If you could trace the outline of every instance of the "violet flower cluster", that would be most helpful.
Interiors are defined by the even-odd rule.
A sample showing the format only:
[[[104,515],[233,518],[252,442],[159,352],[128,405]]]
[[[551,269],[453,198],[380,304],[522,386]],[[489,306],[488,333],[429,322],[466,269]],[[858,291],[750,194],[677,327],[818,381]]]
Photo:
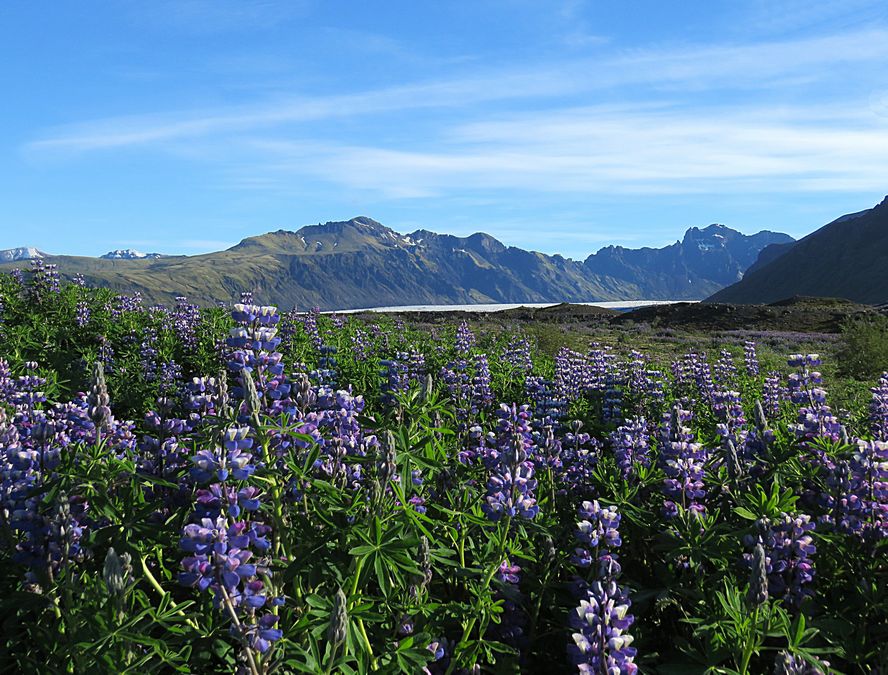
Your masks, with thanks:
[[[838,497],[832,500],[833,522],[841,531],[855,535],[866,541],[876,542],[888,536],[888,441],[868,440],[857,440],[856,447],[849,460],[836,462],[828,481],[838,493]]]
[[[702,444],[694,442],[694,436],[687,424],[693,417],[677,403],[671,412],[664,414],[661,429],[659,462],[667,477],[664,481],[663,492],[667,498],[664,502],[663,511],[665,517],[672,518],[678,515],[680,509],[699,516],[706,512],[702,502],[706,494],[703,482],[705,471],[705,464],[708,460],[708,452]]]
[[[783,513],[782,520],[776,523],[758,522],[758,536],[747,537],[746,543],[751,547],[760,542],[765,550],[769,592],[774,598],[782,599],[787,608],[797,611],[804,599],[814,594],[811,588],[815,572],[812,557],[817,551],[811,533],[815,528],[815,524],[809,515],[801,514],[794,517]],[[752,564],[752,553],[743,555],[748,564]]]
[[[498,421],[495,448],[488,448],[489,454],[485,461],[491,469],[487,485],[487,495],[481,508],[490,520],[497,521],[504,517],[534,518],[540,510],[534,495],[537,483],[531,458],[535,450],[529,422],[528,406],[519,407],[502,404],[497,412]]]
[[[876,440],[888,441],[888,373],[883,373],[877,385],[871,389],[872,394],[869,417],[873,436]]]
[[[634,472],[634,464],[638,463],[644,466],[650,466],[650,436],[645,418],[635,418],[626,421],[609,435],[609,441],[617,464],[624,479],[630,478]]]
[[[570,615],[569,624],[574,631],[567,653],[579,673],[597,675],[601,673],[632,675],[638,671],[634,661],[637,651],[632,645],[633,637],[626,632],[634,622],[634,617],[628,612],[631,605],[627,591],[618,585],[617,580],[621,570],[613,550],[622,544],[619,531],[620,516],[616,507],[601,507],[597,501],[586,501],[577,509],[580,517],[576,534],[579,545],[571,559],[581,567],[595,569],[595,578],[590,584],[580,579],[575,583],[582,600]]]
[[[841,425],[826,403],[826,392],[822,387],[822,374],[814,369],[822,363],[819,354],[796,354],[789,357],[788,365],[797,369],[787,377],[791,401],[800,406],[797,423],[792,427],[799,438],[806,441],[820,436],[837,442],[844,434]]]
[[[234,350],[227,365],[237,375],[237,385],[231,389],[236,398],[245,398],[245,379],[241,373],[249,372],[259,398],[261,407],[271,413],[280,412],[282,408],[282,401],[288,397],[290,389],[283,372],[282,354],[276,350],[280,343],[277,333],[277,326],[281,318],[275,307],[237,304],[231,314],[238,325],[232,329],[227,345]]]
[[[623,544],[618,530],[621,518],[616,506],[602,507],[597,500],[583,501],[578,510],[578,514],[581,519],[577,524],[575,535],[578,544],[571,558],[572,562],[582,568],[594,567],[597,579],[614,578],[620,574],[621,568],[613,549],[619,548]]]
[[[193,458],[192,477],[202,487],[197,490],[194,520],[183,528],[180,547],[187,555],[181,562],[180,583],[203,592],[208,590],[212,593],[215,606],[222,609],[232,620],[232,632],[253,650],[264,653],[282,636],[282,631],[274,626],[279,618],[274,614],[258,611],[281,601],[269,599],[265,584],[270,576],[265,555],[272,546],[267,537],[271,528],[255,518],[260,506],[258,488],[245,484],[255,470],[251,450],[253,442],[248,427],[231,427],[224,432],[222,447],[198,451]]]
[[[509,369],[511,376],[523,378],[532,372],[533,366],[530,341],[525,337],[513,337],[505,347],[502,354],[502,360]]]
[[[756,343],[753,341],[748,340],[744,342],[744,363],[747,376],[752,377],[758,377],[760,370],[760,366],[757,354]]]

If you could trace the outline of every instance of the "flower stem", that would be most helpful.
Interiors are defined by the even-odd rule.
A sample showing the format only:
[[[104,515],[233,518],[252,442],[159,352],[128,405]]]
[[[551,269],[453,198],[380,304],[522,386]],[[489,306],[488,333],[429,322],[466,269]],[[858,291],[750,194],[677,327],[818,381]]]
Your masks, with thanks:
[[[194,620],[186,616],[183,611],[179,608],[176,602],[170,597],[168,592],[164,590],[160,584],[148,568],[146,558],[140,555],[141,567],[145,576],[149,582],[162,597],[167,598],[171,606],[179,615],[184,617],[187,624],[196,630],[201,630]]]

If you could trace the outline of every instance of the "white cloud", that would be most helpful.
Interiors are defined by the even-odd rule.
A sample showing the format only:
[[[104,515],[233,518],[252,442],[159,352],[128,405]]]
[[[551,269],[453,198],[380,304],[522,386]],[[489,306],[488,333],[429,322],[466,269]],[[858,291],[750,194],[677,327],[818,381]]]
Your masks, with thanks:
[[[650,193],[667,194],[750,191],[867,191],[884,189],[888,168],[888,121],[857,110],[844,118],[825,110],[814,113],[805,108],[773,110],[753,107],[743,111],[729,109],[617,108],[607,107],[548,111],[459,125],[448,131],[446,141],[411,150],[366,145],[307,144],[278,140],[251,140],[243,146],[244,157],[254,157],[242,174],[256,180],[277,177],[282,183],[304,174],[355,190],[366,190],[391,198],[425,197],[482,190],[516,190],[543,193],[607,194],[612,193]]]
[[[865,78],[867,73],[879,74],[888,56],[888,29],[869,28],[820,37],[744,44],[685,45],[616,51],[600,58],[571,59],[545,64],[519,65],[506,69],[338,95],[277,98],[248,105],[101,119],[49,130],[24,147],[30,157],[157,145],[161,147],[188,140],[342,119],[391,115],[413,110],[420,119],[422,111],[452,110],[454,115],[470,116],[479,114],[478,108],[508,102],[513,106],[565,105],[579,97],[622,101],[662,95],[664,90],[675,99],[702,91],[731,90],[738,92],[803,87],[832,78],[841,81],[849,78],[848,66],[853,64],[855,76]]]

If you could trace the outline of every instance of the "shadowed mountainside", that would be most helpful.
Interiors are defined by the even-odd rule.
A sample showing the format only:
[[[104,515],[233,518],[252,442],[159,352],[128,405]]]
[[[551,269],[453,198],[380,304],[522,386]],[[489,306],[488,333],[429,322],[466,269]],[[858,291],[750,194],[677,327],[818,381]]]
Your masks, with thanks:
[[[712,295],[706,302],[727,303],[769,303],[794,296],[838,297],[861,303],[875,304],[888,302],[888,196],[880,204],[871,209],[841,217],[824,226],[790,246],[765,248],[742,280]]]

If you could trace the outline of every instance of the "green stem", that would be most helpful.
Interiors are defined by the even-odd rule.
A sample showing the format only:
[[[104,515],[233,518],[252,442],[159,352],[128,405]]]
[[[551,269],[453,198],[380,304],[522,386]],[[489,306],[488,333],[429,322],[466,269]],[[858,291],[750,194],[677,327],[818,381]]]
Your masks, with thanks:
[[[748,665],[753,653],[758,632],[758,620],[759,608],[757,605],[753,613],[752,631],[748,637],[744,648],[740,665],[740,671],[742,675],[746,675],[748,672]]]
[[[339,644],[334,642],[332,646],[330,659],[326,668],[324,672],[326,675],[330,675],[332,673],[332,669],[335,663],[338,654]]]
[[[170,597],[168,592],[164,590],[160,584],[148,568],[146,558],[140,555],[141,567],[143,572],[151,585],[163,598],[167,598],[171,606],[177,614],[185,618],[187,624],[196,630],[200,630],[196,622],[192,619],[186,616],[182,610],[178,606],[176,602]]]
[[[252,675],[260,675],[255,659],[252,648],[246,642],[246,637],[230,597],[223,583],[219,587],[223,596],[226,608],[230,615],[239,635],[244,642],[243,645],[249,664]]]

